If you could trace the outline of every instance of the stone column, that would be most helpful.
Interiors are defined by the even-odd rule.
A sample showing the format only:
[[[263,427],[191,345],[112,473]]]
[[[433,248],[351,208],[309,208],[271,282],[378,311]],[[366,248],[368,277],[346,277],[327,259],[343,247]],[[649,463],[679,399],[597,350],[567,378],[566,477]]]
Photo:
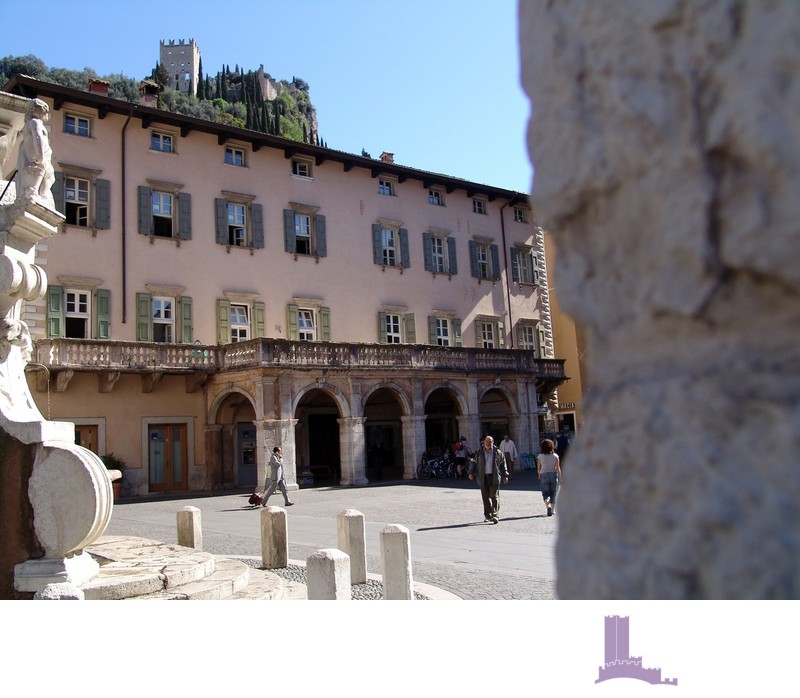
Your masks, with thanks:
[[[410,533],[407,527],[395,524],[385,526],[380,533],[382,569],[383,599],[388,600],[413,600],[413,589],[410,544]]]
[[[203,547],[202,538],[201,511],[198,507],[187,506],[179,509],[176,516],[177,522],[177,539],[178,545],[191,548],[202,551]]]
[[[401,416],[402,429],[403,451],[404,462],[403,465],[403,479],[415,479],[417,466],[419,464],[422,453],[425,449],[425,416]]]
[[[337,549],[323,549],[317,551],[307,558],[306,564],[307,574],[307,588],[308,600],[352,600],[352,591],[350,579],[350,560],[347,554]]]
[[[337,540],[339,548],[350,557],[351,584],[362,584],[366,582],[367,576],[365,519],[363,513],[354,509],[348,509],[337,515]]]
[[[300,489],[297,483],[297,457],[295,435],[295,426],[299,420],[293,419],[266,419],[256,422],[257,451],[259,455],[257,483],[259,488],[264,484],[268,470],[268,465],[274,446],[280,446],[283,453],[285,478],[288,491]]]
[[[286,510],[280,507],[268,506],[261,510],[261,527],[262,561],[264,567],[268,569],[283,568],[288,566],[288,537],[287,514]]]
[[[341,418],[337,420],[340,426],[341,485],[345,486],[352,485],[365,485],[369,483],[366,474],[366,458],[364,428],[365,418],[361,417],[352,417],[350,418]]]
[[[534,104],[527,140],[537,176],[534,189],[537,220],[553,233],[558,252],[553,273],[561,305],[586,332],[590,389],[585,396],[584,426],[570,452],[569,476],[559,498],[558,593],[561,598],[623,599],[795,599],[800,597],[800,468],[798,462],[800,359],[800,273],[798,237],[800,174],[796,36],[800,35],[800,4],[723,1],[708,3],[561,0],[557,3],[520,0],[520,36],[524,85]]]

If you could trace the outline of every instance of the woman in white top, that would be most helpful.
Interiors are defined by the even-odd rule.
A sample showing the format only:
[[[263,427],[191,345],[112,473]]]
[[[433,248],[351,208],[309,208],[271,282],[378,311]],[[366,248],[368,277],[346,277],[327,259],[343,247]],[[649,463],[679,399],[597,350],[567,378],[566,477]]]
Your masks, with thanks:
[[[558,455],[554,453],[554,445],[551,440],[545,439],[541,444],[541,452],[537,457],[537,472],[539,476],[542,496],[547,508],[547,516],[552,516],[555,512],[556,495],[561,479],[560,459]]]

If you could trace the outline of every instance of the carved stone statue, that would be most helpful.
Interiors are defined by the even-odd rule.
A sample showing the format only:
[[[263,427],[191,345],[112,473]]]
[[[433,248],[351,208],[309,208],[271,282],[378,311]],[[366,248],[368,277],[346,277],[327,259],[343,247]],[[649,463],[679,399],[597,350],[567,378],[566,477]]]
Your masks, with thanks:
[[[55,208],[51,188],[55,180],[54,171],[51,160],[52,153],[49,136],[45,123],[49,120],[49,107],[43,100],[35,99],[29,102],[26,109],[25,124],[22,130],[22,142],[19,148],[17,171],[17,198],[36,200],[49,208]]]

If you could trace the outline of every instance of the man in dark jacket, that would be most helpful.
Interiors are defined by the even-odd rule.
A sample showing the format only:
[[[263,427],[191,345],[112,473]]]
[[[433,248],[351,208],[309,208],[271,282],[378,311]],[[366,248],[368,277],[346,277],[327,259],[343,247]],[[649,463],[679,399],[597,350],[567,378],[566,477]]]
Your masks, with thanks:
[[[482,447],[478,449],[470,463],[469,470],[469,480],[476,479],[480,487],[484,510],[485,521],[495,524],[499,523],[499,485],[508,483],[508,472],[503,453],[495,446],[493,437],[487,435],[482,442]]]

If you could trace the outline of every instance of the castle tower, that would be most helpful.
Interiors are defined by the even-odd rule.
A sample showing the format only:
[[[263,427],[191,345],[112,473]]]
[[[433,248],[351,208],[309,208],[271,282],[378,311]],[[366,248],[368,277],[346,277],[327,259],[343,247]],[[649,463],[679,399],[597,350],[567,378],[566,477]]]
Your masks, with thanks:
[[[615,661],[623,661],[629,659],[629,617],[613,616],[609,616],[605,618],[605,663],[609,664]]]
[[[160,64],[166,67],[172,78],[172,87],[184,93],[196,95],[199,73],[200,57],[200,51],[195,41],[191,38],[188,43],[182,39],[177,42],[173,40],[160,42]]]

